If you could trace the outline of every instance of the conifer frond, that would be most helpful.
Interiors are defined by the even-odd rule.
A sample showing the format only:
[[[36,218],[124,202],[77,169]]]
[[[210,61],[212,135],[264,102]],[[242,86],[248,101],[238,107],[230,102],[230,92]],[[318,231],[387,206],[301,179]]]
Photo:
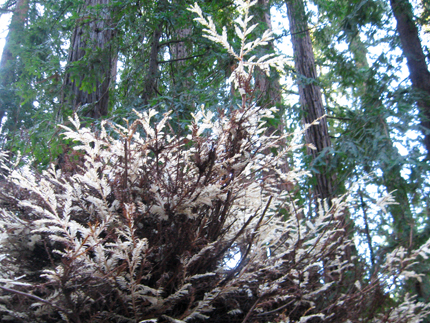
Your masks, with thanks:
[[[429,257],[430,240],[415,250],[396,249],[388,254],[381,272],[365,278],[351,253],[352,245],[344,215],[352,201],[349,192],[328,202],[320,201],[317,214],[312,216],[291,192],[280,189],[286,181],[297,186],[303,176],[309,176],[308,170],[294,169],[284,172],[280,167],[294,150],[303,147],[300,138],[308,128],[317,124],[319,119],[288,135],[267,134],[267,121],[277,111],[259,107],[250,101],[253,70],[257,66],[267,73],[273,68],[282,68],[283,59],[277,56],[247,57],[253,49],[272,40],[271,32],[265,32],[260,38],[249,40],[255,24],[251,24],[250,8],[258,2],[238,1],[240,14],[235,29],[241,44],[239,49],[232,49],[225,29],[219,34],[211,17],[206,18],[197,4],[188,9],[197,14],[196,20],[204,26],[208,38],[222,45],[237,61],[237,67],[230,78],[242,95],[242,105],[228,113],[216,115],[203,106],[194,114],[189,133],[182,137],[170,131],[168,112],[155,123],[156,110],[136,111],[136,120],[127,127],[103,121],[99,133],[82,126],[76,113],[70,120],[74,129],[62,125],[64,137],[74,142],[73,149],[79,152],[78,166],[72,170],[50,168],[41,174],[28,167],[7,167],[6,155],[0,151],[0,166],[9,172],[5,195],[9,202],[0,204],[0,287],[0,314],[2,319],[32,322],[200,322],[353,322],[362,321],[373,294],[391,288],[388,283],[420,278],[413,269],[419,257]],[[430,305],[420,303],[406,295],[397,305],[386,310],[381,317],[373,316],[371,322],[417,322],[429,314]],[[389,196],[377,203],[382,209],[393,201]]]

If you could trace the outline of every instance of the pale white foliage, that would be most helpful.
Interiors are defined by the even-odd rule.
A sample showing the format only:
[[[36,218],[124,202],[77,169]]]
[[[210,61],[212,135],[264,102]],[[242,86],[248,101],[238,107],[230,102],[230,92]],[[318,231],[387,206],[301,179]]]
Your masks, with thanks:
[[[320,200],[318,213],[310,218],[289,192],[280,191],[280,183],[295,183],[310,172],[296,168],[284,174],[279,168],[293,150],[301,147],[301,135],[319,119],[290,135],[267,135],[264,119],[272,117],[275,110],[250,105],[241,107],[227,115],[217,116],[203,107],[193,115],[192,131],[185,139],[169,132],[169,112],[160,117],[154,109],[137,113],[137,120],[127,127],[103,122],[98,134],[82,126],[77,115],[69,119],[73,127],[63,126],[65,138],[77,143],[73,148],[82,154],[80,169],[71,174],[64,174],[53,166],[40,175],[27,166],[11,170],[4,164],[5,154],[0,152],[1,168],[12,172],[9,178],[23,194],[14,208],[2,207],[0,215],[0,263],[7,269],[0,273],[0,286],[40,292],[44,299],[25,293],[28,307],[39,317],[59,317],[63,320],[77,322],[75,316],[95,317],[99,320],[154,323],[158,317],[170,322],[196,322],[208,319],[221,306],[229,316],[250,314],[256,317],[272,314],[280,321],[301,323],[317,319],[323,321],[332,319],[331,307],[341,311],[361,304],[379,281],[366,284],[353,280],[349,289],[338,292],[337,283],[346,281],[345,274],[354,268],[354,259],[346,255],[351,243],[345,233],[345,214],[351,200],[348,193],[329,202]],[[231,78],[242,94],[255,66],[269,72],[270,67],[281,68],[284,60],[270,55],[246,58],[250,51],[272,40],[270,31],[252,41],[246,40],[256,25],[250,25],[249,8],[257,2],[239,1],[242,16],[236,20],[236,32],[241,42],[240,52],[236,52],[228,42],[225,29],[219,35],[211,18],[206,18],[196,3],[190,10],[198,15],[197,21],[206,27],[207,37],[225,47],[239,62]],[[400,247],[389,254],[382,272],[386,281],[418,277],[412,267],[418,256],[427,257],[430,250],[430,241],[410,254]],[[402,303],[389,312],[390,322],[418,322],[428,314],[429,307],[406,296]],[[5,320],[19,317],[28,321],[27,311],[14,311],[10,288],[8,293],[0,292],[0,310]],[[37,249],[45,250],[47,261],[34,271],[20,263],[20,252],[30,253]],[[223,267],[224,259],[233,251],[238,251],[241,260],[232,268]],[[287,316],[296,309],[300,309],[300,318],[294,321]],[[377,204],[382,208],[393,201],[388,197]],[[27,279],[30,275],[37,276],[44,284]],[[324,303],[326,294],[331,292],[331,303]],[[277,156],[267,153],[272,147],[277,149]],[[97,306],[104,301],[107,305],[100,311]],[[282,312],[287,313],[285,317],[276,316]]]
[[[274,39],[271,30],[266,30],[262,36],[252,41],[246,40],[251,34],[253,30],[257,27],[257,24],[248,25],[253,18],[249,13],[250,8],[258,2],[256,1],[237,1],[238,9],[242,14],[235,20],[235,31],[241,43],[240,51],[236,52],[228,41],[226,27],[223,28],[220,35],[211,17],[205,18],[201,9],[196,3],[187,10],[197,14],[198,16],[195,20],[204,26],[205,37],[223,46],[238,62],[237,66],[230,76],[230,80],[240,92],[243,96],[245,93],[244,84],[245,80],[250,80],[254,69],[257,66],[265,72],[269,76],[271,67],[282,70],[286,61],[283,57],[273,54],[268,54],[258,58],[254,56],[247,58],[246,56],[257,47],[266,45]]]
[[[377,319],[370,321],[373,323],[384,323],[382,322],[399,323],[405,322],[412,323],[418,323],[423,321],[430,313],[430,304],[426,304],[421,302],[416,302],[408,293],[405,297],[403,302],[398,306],[394,308],[390,311],[388,315],[383,316],[382,313]]]
[[[376,202],[376,205],[385,213],[387,213],[386,207],[390,205],[397,204],[398,204],[395,200],[392,194],[394,191],[384,196]]]
[[[27,167],[14,170],[10,177],[18,186],[35,195],[32,199],[19,201],[20,207],[31,209],[35,217],[29,230],[27,224],[9,212],[1,219],[19,230],[27,230],[26,236],[47,235],[51,241],[59,244],[53,250],[69,263],[46,269],[42,275],[49,283],[60,286],[64,284],[64,277],[68,275],[67,289],[86,276],[117,286],[117,293],[137,317],[143,311],[172,308],[179,302],[189,298],[193,286],[203,280],[223,277],[222,272],[202,272],[185,277],[175,293],[163,297],[164,291],[144,284],[150,278],[138,275],[154,242],[136,234],[139,227],[135,221],[138,213],[151,217],[157,223],[176,222],[172,217],[183,215],[192,221],[198,216],[201,221],[212,221],[210,211],[204,217],[194,209],[207,207],[209,211],[217,203],[231,203],[226,216],[224,227],[225,233],[190,256],[180,255],[184,270],[192,269],[194,264],[215,254],[220,247],[233,243],[246,246],[253,239],[246,256],[247,262],[237,268],[237,274],[223,286],[208,290],[202,299],[196,301],[182,321],[186,322],[209,317],[216,301],[244,291],[243,286],[252,281],[258,281],[262,273],[272,273],[277,279],[260,284],[256,290],[247,289],[248,297],[272,295],[291,282],[303,288],[304,294],[296,303],[312,304],[312,300],[325,292],[332,284],[324,284],[317,288],[311,287],[312,274],[322,269],[314,262],[323,261],[339,275],[347,269],[348,263],[341,262],[342,250],[336,251],[338,243],[333,237],[343,230],[337,224],[338,213],[345,208],[347,196],[334,201],[330,210],[321,210],[311,223],[298,218],[300,208],[273,187],[286,178],[292,182],[302,175],[301,171],[284,174],[273,172],[272,184],[258,180],[256,175],[264,169],[276,169],[279,160],[291,151],[291,147],[278,148],[278,156],[272,159],[260,152],[277,144],[282,138],[263,135],[261,118],[271,114],[256,106],[216,120],[203,110],[195,115],[194,130],[190,138],[196,145],[180,151],[182,138],[167,138],[163,133],[167,124],[168,116],[159,123],[153,125],[147,120],[157,115],[155,111],[149,111],[126,130],[119,127],[112,127],[119,139],[107,136],[106,125],[102,125],[101,137],[84,128],[74,129],[64,127],[66,137],[80,144],[74,148],[85,152],[84,169],[66,180],[54,167],[43,173],[41,178]],[[118,162],[127,152],[128,178],[126,183],[129,194],[151,194],[151,202],[139,199],[120,205],[112,200],[112,185],[124,187],[124,164]],[[140,191],[132,182],[144,172],[154,172],[145,167],[157,167],[157,159],[163,163],[162,173],[153,180],[147,192]],[[73,301],[88,304],[81,310],[85,312],[96,299],[77,290],[70,295]],[[193,188],[188,192],[168,193],[166,184],[180,180]],[[207,164],[205,168],[211,167],[213,177],[209,179],[206,171],[202,173],[202,160],[196,160],[197,155],[215,158],[212,164]],[[292,216],[285,221],[275,214],[280,205],[287,207]],[[249,135],[235,139],[240,133],[230,132],[239,121]],[[151,155],[148,150],[156,145],[171,146],[157,155]],[[48,298],[54,304],[61,303],[62,295],[57,293]],[[141,136],[136,129],[137,125],[142,125],[146,136]],[[210,141],[202,133],[200,126],[211,133]],[[295,295],[281,297],[276,300],[290,301]],[[232,136],[238,153],[231,153]],[[327,258],[328,253],[337,253],[338,257]],[[44,203],[38,204],[33,201],[36,196]],[[78,126],[79,121],[76,117],[70,121]],[[320,318],[324,314],[312,313]],[[256,306],[256,311],[264,310]]]

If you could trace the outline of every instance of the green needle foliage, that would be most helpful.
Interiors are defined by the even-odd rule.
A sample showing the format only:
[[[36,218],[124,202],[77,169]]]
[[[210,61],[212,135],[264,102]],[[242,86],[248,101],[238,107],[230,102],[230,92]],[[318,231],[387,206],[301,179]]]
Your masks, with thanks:
[[[303,19],[294,23],[294,16],[277,18],[288,28],[279,36],[269,30],[276,25],[270,14],[285,9],[286,1],[200,1],[192,5],[189,1],[81,0],[16,0],[3,3],[4,12],[12,11],[13,16],[0,68],[1,163],[0,190],[0,320],[15,322],[338,322],[429,322],[430,273],[429,169],[424,148],[420,104],[427,99],[400,73],[406,62],[398,38],[393,12],[386,2],[377,0],[287,1],[300,5]],[[307,51],[315,56],[312,78],[293,64],[293,57],[275,55],[290,32],[297,47],[302,33],[306,33]],[[320,88],[322,96],[308,96],[308,102],[320,100],[323,113],[311,120],[298,102],[301,91],[310,84]],[[424,3],[408,16],[421,32],[427,29],[428,6]],[[330,195],[315,191],[319,178],[330,179]],[[330,145],[305,140],[305,133],[321,134]],[[323,134],[316,129],[327,127]]]

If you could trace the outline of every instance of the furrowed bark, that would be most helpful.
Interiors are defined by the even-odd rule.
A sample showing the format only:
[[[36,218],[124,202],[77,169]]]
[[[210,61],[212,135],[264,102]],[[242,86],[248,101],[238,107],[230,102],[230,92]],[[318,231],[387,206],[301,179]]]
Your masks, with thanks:
[[[307,24],[307,18],[305,11],[303,0],[286,0],[292,45],[293,46],[295,66],[298,82],[300,102],[303,115],[302,120],[306,125],[324,116],[325,112],[322,101],[321,90],[317,83],[317,75],[315,65],[315,60],[310,36]],[[314,162],[320,155],[325,150],[331,146],[331,141],[329,136],[326,118],[322,118],[319,125],[310,127],[307,131],[305,136],[307,144],[311,144],[315,146],[317,150],[308,149],[308,153],[312,156]],[[322,161],[324,165],[318,168],[319,172],[314,174],[316,180],[316,184],[314,188],[315,194],[315,199],[331,199],[333,192],[333,180],[327,171],[329,159],[326,155]]]
[[[397,31],[399,35],[404,55],[407,60],[407,64],[409,71],[409,77],[413,88],[422,93],[417,101],[420,114],[421,129],[424,135],[424,145],[427,150],[427,158],[430,158],[430,73],[426,61],[426,57],[423,51],[419,37],[418,29],[413,19],[412,5],[406,0],[391,0],[390,2],[393,14],[397,22]]]
[[[257,94],[258,104],[261,106],[275,106],[280,107],[282,102],[281,87],[278,74],[274,75],[268,76],[258,67],[256,69],[255,82],[255,86],[257,90]],[[258,0],[258,11],[255,17],[259,25],[263,26],[265,30],[272,30],[272,26],[270,12],[270,5],[268,0]],[[274,53],[275,51],[274,45],[271,41],[269,44],[263,47],[264,53],[262,54]],[[276,130],[273,128],[272,132]]]
[[[10,88],[15,78],[16,73],[13,67],[13,62],[17,56],[14,49],[20,45],[21,41],[19,35],[24,29],[25,22],[27,17],[29,0],[18,0],[16,4],[9,28],[9,31],[7,36],[0,63],[0,67],[1,87],[4,89]],[[7,103],[0,99],[0,125],[8,109]]]
[[[276,71],[271,71],[271,75],[267,76],[264,71],[257,67],[255,71],[255,92],[258,106],[270,108],[274,106],[279,109],[279,118],[277,126],[269,126],[265,135],[271,135],[275,133],[282,135],[285,130],[285,126],[282,120],[282,116],[284,115],[284,108],[282,104],[282,88],[281,88],[279,76]],[[264,28],[264,30],[272,30],[272,25],[270,11],[270,4],[268,0],[258,0],[258,7],[255,14],[255,18],[258,24]],[[262,48],[263,52],[262,55],[276,52],[273,42],[271,42]],[[280,190],[285,191],[292,191],[294,186],[290,183],[282,183],[279,187]],[[281,167],[282,173],[287,173],[290,169],[288,163],[284,163]],[[285,141],[280,144],[285,145]],[[271,153],[269,150],[267,154]],[[274,174],[268,174],[269,176]]]
[[[143,101],[145,105],[149,104],[150,99],[154,96],[156,90],[156,86],[158,67],[158,62],[157,58],[158,58],[160,38],[162,33],[162,24],[160,23],[153,32],[151,49],[150,54],[149,61],[148,72],[145,79],[144,87],[144,91],[142,97]]]
[[[63,99],[63,103],[70,104],[75,111],[83,106],[88,105],[82,113],[86,116],[97,119],[108,114],[109,98],[109,87],[115,79],[116,73],[117,56],[113,51],[111,43],[115,35],[115,30],[111,27],[110,11],[108,7],[110,0],[86,0],[81,10],[81,18],[78,20],[72,36],[68,60],[69,66],[83,60],[88,51],[95,51],[91,55],[91,59],[86,65],[87,69],[80,71],[79,75],[67,73],[64,82],[65,94]],[[101,5],[105,7],[95,13],[91,9]]]
[[[171,65],[173,77],[173,81],[175,96],[179,98],[179,103],[176,108],[175,111],[177,121],[181,129],[183,122],[187,123],[191,118],[191,113],[195,111],[196,107],[192,97],[192,89],[194,88],[195,84],[193,77],[193,68],[189,61],[193,54],[192,26],[191,21],[181,22],[183,18],[177,20],[178,26],[173,26],[172,35],[172,39],[178,40],[169,45],[172,59]],[[181,8],[186,3],[182,0],[174,1],[174,3],[177,8]],[[183,14],[188,15],[188,13]]]

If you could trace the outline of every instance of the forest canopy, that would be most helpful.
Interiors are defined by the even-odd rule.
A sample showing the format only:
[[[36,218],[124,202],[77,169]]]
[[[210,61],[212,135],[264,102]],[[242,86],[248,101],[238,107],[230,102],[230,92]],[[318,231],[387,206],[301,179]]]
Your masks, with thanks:
[[[0,66],[0,320],[15,322],[382,322],[430,322],[430,195],[429,170],[430,142],[430,82],[428,40],[430,4],[425,0],[349,0],[221,1],[42,0],[5,0],[0,5],[1,20],[11,17]]]

